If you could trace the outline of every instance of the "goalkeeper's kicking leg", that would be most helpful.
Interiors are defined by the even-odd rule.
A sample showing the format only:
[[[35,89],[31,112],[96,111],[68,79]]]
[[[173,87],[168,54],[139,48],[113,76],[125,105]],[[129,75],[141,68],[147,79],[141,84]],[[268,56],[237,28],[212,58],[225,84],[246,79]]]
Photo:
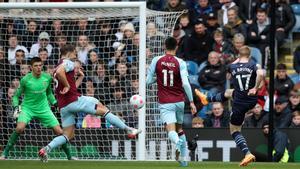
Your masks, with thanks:
[[[99,116],[103,116],[107,121],[116,127],[122,129],[126,130],[128,133],[128,137],[131,138],[135,138],[142,131],[128,126],[120,119],[116,116],[110,112],[108,108],[102,104],[96,99],[92,97],[82,96],[78,98],[78,100],[70,104],[65,107],[61,108],[61,114],[63,130],[63,135],[55,137],[48,145],[40,150],[39,153],[40,158],[45,158],[49,152],[53,149],[62,145],[66,143],[74,137],[75,123],[75,119],[74,110],[77,110],[79,112],[84,112],[92,114]]]

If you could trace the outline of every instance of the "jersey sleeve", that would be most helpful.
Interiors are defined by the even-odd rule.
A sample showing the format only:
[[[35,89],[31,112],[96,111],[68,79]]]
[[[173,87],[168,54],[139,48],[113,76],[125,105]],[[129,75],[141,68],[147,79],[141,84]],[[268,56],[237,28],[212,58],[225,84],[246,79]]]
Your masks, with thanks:
[[[191,103],[193,100],[192,90],[188,79],[188,73],[187,69],[186,62],[182,60],[179,61],[180,67],[180,73],[183,86],[183,87],[188,98]]]
[[[155,70],[158,59],[156,56],[154,59],[153,57],[153,59],[150,66],[149,67],[147,74],[147,77],[146,82],[147,86],[148,86],[156,82],[156,80],[154,76],[155,76]]]
[[[26,82],[26,78],[22,78],[20,82],[20,84],[18,88],[15,92],[12,99],[12,103],[13,107],[15,107],[19,106],[19,99],[22,94],[23,94],[25,87]]]
[[[65,59],[65,61],[64,59],[62,65],[64,66],[65,72],[69,72],[73,70],[74,70],[75,64],[75,63],[69,60]]]
[[[49,74],[49,78],[47,90],[46,89],[47,94],[47,98],[51,105],[53,105],[57,103],[57,100],[56,100],[54,95],[52,91],[52,84],[51,86],[52,80],[52,78]]]

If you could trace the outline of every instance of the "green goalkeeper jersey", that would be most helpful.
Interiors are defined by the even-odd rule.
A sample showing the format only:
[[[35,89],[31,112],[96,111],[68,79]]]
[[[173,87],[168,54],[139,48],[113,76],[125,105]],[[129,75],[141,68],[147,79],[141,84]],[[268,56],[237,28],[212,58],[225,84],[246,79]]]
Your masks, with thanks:
[[[44,72],[42,72],[42,74],[38,78],[32,75],[34,74],[30,73],[26,75],[21,79],[19,88],[18,88],[13,97],[13,106],[15,107],[19,105],[19,100],[20,96],[24,93],[24,96],[22,102],[22,107],[25,107],[29,109],[34,112],[41,112],[41,113],[49,110],[50,109],[49,105],[49,101],[52,105],[56,103],[56,100],[52,92],[52,88],[51,85],[52,79],[51,75]]]

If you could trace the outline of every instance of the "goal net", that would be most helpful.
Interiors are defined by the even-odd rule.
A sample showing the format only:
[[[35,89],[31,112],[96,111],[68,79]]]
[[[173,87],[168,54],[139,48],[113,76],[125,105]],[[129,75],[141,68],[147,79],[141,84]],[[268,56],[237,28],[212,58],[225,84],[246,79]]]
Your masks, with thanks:
[[[88,3],[58,3],[56,8],[49,4],[28,5],[21,9],[13,9],[14,4],[9,8],[0,7],[0,90],[1,94],[0,119],[0,152],[3,150],[16,126],[16,121],[13,117],[12,97],[18,86],[22,77],[30,71],[29,60],[34,57],[40,57],[44,64],[43,70],[51,74],[59,59],[61,47],[67,43],[75,44],[79,61],[75,64],[84,68],[85,78],[79,89],[82,94],[95,97],[108,106],[112,112],[124,120],[128,126],[146,129],[138,140],[129,140],[125,132],[116,128],[107,122],[101,117],[92,116],[79,112],[76,119],[76,135],[69,145],[72,155],[80,159],[129,159],[162,160],[174,159],[173,150],[161,123],[158,109],[155,86],[147,89],[146,108],[137,112],[129,104],[129,99],[132,95],[145,92],[145,82],[141,83],[138,79],[145,79],[146,67],[139,66],[142,62],[150,64],[152,58],[163,54],[163,48],[162,43],[166,36],[170,36],[174,25],[181,12],[170,13],[145,10],[147,18],[146,25],[141,24],[140,10],[139,6],[124,6],[125,3],[115,3],[111,6],[104,3],[89,3],[89,8],[80,5]],[[32,120],[28,125],[9,154],[9,159],[37,159],[37,151],[56,136],[51,129],[44,128],[38,120]],[[60,148],[50,153],[50,158],[57,159],[66,159],[65,154]],[[146,39],[146,48],[140,50],[139,46],[145,41],[141,31],[147,27]],[[59,112],[54,112],[56,116],[60,122],[60,116]],[[146,54],[141,56],[141,52]]]

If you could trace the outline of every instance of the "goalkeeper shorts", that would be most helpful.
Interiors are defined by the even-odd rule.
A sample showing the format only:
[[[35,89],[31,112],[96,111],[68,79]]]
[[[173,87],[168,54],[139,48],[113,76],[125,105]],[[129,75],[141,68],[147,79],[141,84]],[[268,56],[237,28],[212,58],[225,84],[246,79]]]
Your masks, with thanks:
[[[22,106],[20,114],[18,117],[17,123],[18,122],[22,122],[26,124],[28,124],[31,120],[36,119],[40,121],[44,127],[48,128],[52,128],[58,125],[59,125],[59,123],[57,119],[50,109],[48,111],[40,112],[34,112],[30,110],[30,109],[23,106]]]

